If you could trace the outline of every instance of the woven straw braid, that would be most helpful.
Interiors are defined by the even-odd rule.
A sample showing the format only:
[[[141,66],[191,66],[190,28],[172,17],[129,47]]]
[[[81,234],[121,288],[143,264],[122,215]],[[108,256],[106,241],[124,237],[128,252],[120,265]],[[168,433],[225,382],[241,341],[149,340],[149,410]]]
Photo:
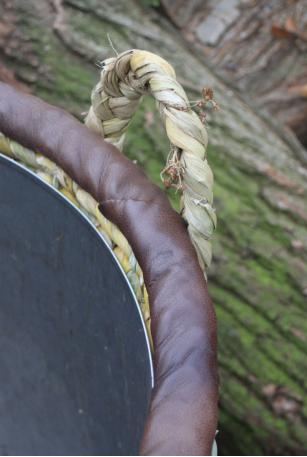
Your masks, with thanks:
[[[92,105],[86,118],[85,123],[89,128],[98,132],[108,141],[122,149],[125,133],[143,95],[152,95],[155,99],[171,145],[166,166],[162,173],[168,175],[167,184],[173,186],[182,191],[181,202],[181,213],[188,225],[188,232],[197,252],[200,264],[203,270],[211,264],[211,237],[216,224],[216,215],[212,207],[213,195],[212,191],[213,183],[213,175],[206,158],[207,136],[206,130],[198,116],[191,108],[187,97],[182,87],[176,80],[174,69],[162,58],[146,51],[136,50],[129,50],[115,57],[104,60],[101,64],[102,68],[100,80],[92,93]]]

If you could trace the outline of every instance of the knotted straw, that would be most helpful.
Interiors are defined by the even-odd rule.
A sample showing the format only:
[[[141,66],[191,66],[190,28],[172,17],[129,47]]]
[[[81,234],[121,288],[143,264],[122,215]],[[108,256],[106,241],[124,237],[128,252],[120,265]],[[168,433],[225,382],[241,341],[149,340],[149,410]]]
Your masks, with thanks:
[[[101,78],[92,94],[92,105],[86,118],[86,125],[91,129],[97,131],[108,141],[122,149],[125,132],[134,114],[143,95],[151,94],[156,100],[171,146],[164,173],[168,174],[170,183],[182,191],[181,204],[182,214],[188,224],[188,230],[192,241],[196,249],[202,268],[209,266],[211,259],[211,248],[210,239],[216,223],[216,218],[212,205],[212,196],[213,176],[205,155],[207,140],[206,130],[195,112],[191,110],[186,94],[175,78],[175,72],[167,62],[158,56],[145,51],[132,50],[102,62]],[[21,162],[64,195],[90,219],[113,250],[130,282],[140,305],[150,340],[151,340],[149,302],[142,272],[127,240],[117,227],[105,218],[98,208],[98,204],[93,197],[78,186],[61,168],[38,152],[34,152],[9,139],[0,133],[0,152],[5,154]]]
[[[177,81],[174,69],[162,58],[149,52],[140,50],[129,50],[115,57],[104,60],[101,64],[102,68],[100,80],[92,93],[92,105],[86,118],[85,123],[89,128],[98,132],[108,141],[112,143],[122,150],[125,133],[143,95],[152,95],[155,99],[170,142],[170,150],[165,168],[162,174],[167,174],[169,178],[167,184],[175,187],[181,191],[181,214],[187,223],[187,227],[191,240],[195,246],[200,264],[203,270],[210,265],[212,253],[210,240],[216,224],[216,215],[212,207],[213,197],[213,175],[206,158],[207,136],[206,130],[198,116],[191,108],[185,92]]]

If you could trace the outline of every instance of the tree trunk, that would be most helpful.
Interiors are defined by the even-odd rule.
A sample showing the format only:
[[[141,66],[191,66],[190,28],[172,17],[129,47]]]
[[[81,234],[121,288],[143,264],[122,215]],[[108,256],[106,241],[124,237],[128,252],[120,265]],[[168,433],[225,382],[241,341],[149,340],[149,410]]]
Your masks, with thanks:
[[[0,77],[32,92],[52,103],[65,108],[80,118],[90,104],[90,91],[100,76],[97,65],[103,58],[114,54],[108,40],[109,35],[116,50],[120,52],[129,48],[144,48],[160,54],[172,63],[181,82],[193,100],[200,98],[202,86],[212,87],[221,110],[207,112],[209,141],[208,156],[215,175],[215,204],[219,223],[214,242],[214,262],[209,274],[209,288],[217,310],[219,326],[219,356],[221,383],[221,399],[219,440],[220,452],[226,454],[303,454],[307,415],[303,397],[306,387],[306,323],[304,312],[307,293],[307,218],[306,199],[307,153],[294,136],[249,102],[232,86],[219,79],[207,65],[203,54],[187,43],[160,12],[141,6],[133,1],[61,0],[2,0],[0,7]],[[159,174],[168,150],[168,144],[151,99],[145,99],[128,132],[126,150],[129,157],[138,161],[155,181],[159,182]]]

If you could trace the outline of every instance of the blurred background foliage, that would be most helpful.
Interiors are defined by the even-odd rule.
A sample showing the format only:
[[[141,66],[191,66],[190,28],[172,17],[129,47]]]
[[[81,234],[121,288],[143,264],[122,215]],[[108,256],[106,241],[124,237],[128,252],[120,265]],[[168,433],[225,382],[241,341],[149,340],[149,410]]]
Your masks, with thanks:
[[[202,87],[211,87],[221,109],[217,112],[207,109],[207,124],[209,139],[208,156],[215,175],[215,204],[219,223],[214,242],[214,260],[209,275],[209,288],[216,307],[219,326],[219,357],[221,388],[219,436],[219,453],[227,455],[303,454],[306,442],[307,407],[305,402],[307,363],[306,357],[307,247],[307,151],[307,7],[305,0],[256,1],[250,0],[160,0],[125,1],[97,0],[2,0],[0,4],[0,79],[41,97],[51,103],[65,108],[81,120],[90,103],[90,92],[99,77],[99,61],[114,54],[108,39],[108,33],[118,53],[130,48],[143,48],[162,55],[174,66],[179,80],[193,100],[200,99]],[[145,169],[151,179],[161,186],[160,175],[169,147],[153,101],[145,98],[127,133],[125,153]],[[173,206],[178,208],[178,196],[169,192]]]

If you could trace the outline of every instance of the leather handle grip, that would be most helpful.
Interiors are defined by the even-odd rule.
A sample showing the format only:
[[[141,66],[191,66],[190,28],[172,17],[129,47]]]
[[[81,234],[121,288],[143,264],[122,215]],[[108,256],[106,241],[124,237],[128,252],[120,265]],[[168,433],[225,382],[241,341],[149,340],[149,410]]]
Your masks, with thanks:
[[[155,350],[154,359],[155,383],[140,452],[145,455],[210,455],[217,423],[218,386],[216,356],[216,322],[214,310],[208,294],[206,283],[198,262],[195,250],[190,241],[183,220],[171,207],[164,193],[147,179],[141,169],[132,163],[113,146],[88,129],[65,111],[49,105],[35,97],[22,93],[5,84],[0,82],[0,131],[24,146],[42,153],[62,167],[74,180],[98,201],[105,216],[118,226],[128,240],[142,269],[149,296],[152,320],[152,333]]]

